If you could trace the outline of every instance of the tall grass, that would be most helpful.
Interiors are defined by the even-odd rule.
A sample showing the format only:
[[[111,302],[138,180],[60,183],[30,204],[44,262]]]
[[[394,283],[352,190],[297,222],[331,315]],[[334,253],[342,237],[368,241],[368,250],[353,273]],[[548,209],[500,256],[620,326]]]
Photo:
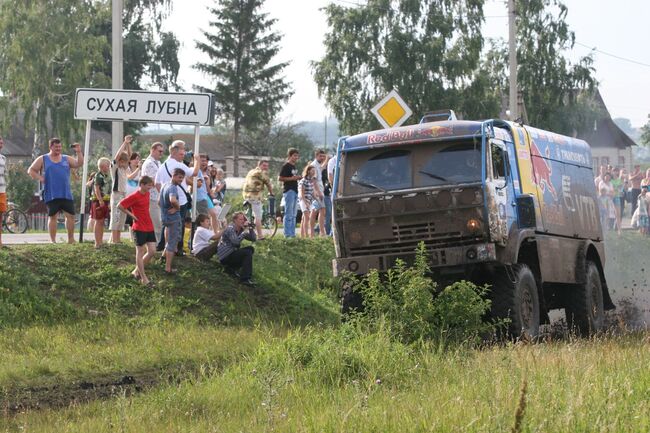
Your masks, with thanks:
[[[222,373],[204,376],[200,380],[161,388],[147,394],[54,411],[21,414],[0,424],[8,430],[21,426],[31,432],[49,431],[55,425],[59,431],[82,432],[272,431],[293,432],[316,431],[392,432],[457,431],[476,432],[499,431],[546,432],[553,431],[594,432],[647,431],[650,427],[650,401],[647,397],[650,381],[647,366],[650,361],[647,336],[639,334],[613,339],[608,337],[539,345],[512,345],[488,348],[480,351],[465,349],[439,351],[427,346],[407,347],[380,333],[366,336],[362,339],[346,339],[329,331],[305,331],[266,343],[244,363],[232,365]]]

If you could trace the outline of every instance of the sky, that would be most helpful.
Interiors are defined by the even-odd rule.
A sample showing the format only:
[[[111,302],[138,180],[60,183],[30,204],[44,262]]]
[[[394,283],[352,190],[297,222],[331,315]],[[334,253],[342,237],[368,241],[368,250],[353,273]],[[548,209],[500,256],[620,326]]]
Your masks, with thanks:
[[[633,126],[640,127],[646,123],[650,114],[650,26],[650,0],[619,0],[615,3],[598,0],[563,0],[568,8],[567,22],[576,35],[576,44],[573,50],[566,53],[568,58],[574,60],[589,53],[593,47],[600,51],[594,53],[596,77],[600,83],[599,88],[612,118],[622,117],[630,119]],[[325,14],[321,9],[331,3],[346,7],[353,7],[357,4],[364,4],[366,0],[266,0],[264,7],[271,17],[277,19],[276,30],[284,35],[278,61],[291,61],[285,71],[288,81],[292,82],[295,93],[280,116],[285,120],[294,122],[305,121],[322,121],[329,114],[324,100],[319,99],[316,85],[313,80],[310,62],[320,59],[324,54],[323,39],[328,29]],[[179,58],[181,65],[179,76],[180,85],[187,91],[192,91],[195,84],[209,86],[209,80],[200,73],[192,69],[192,65],[208,58],[195,48],[195,41],[202,39],[201,31],[209,28],[210,15],[207,8],[215,2],[208,0],[174,0],[173,11],[165,23],[165,28],[174,32],[181,43]],[[500,37],[507,39],[507,9],[505,0],[486,0],[484,37]]]

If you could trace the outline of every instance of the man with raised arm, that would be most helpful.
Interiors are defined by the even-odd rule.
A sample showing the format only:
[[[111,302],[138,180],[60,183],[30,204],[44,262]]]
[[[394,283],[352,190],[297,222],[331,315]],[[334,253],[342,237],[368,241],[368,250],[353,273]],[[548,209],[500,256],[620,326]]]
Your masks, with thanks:
[[[60,138],[50,138],[49,143],[50,152],[37,158],[28,169],[28,174],[35,180],[40,181],[43,189],[43,199],[48,209],[48,230],[52,244],[56,242],[57,214],[62,211],[65,216],[65,222],[68,238],[68,243],[74,243],[74,218],[75,212],[72,192],[70,185],[70,170],[81,167],[84,160],[80,144],[75,142],[72,146],[76,155],[75,157],[64,155],[62,151],[62,144]]]

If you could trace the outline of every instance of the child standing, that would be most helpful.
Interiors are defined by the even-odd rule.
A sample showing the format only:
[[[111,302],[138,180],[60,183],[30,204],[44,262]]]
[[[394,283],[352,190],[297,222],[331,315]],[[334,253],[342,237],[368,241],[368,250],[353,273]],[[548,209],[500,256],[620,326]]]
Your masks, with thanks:
[[[153,179],[147,176],[143,176],[140,180],[138,189],[119,202],[118,206],[120,211],[130,216],[133,221],[133,235],[136,246],[136,267],[131,273],[135,279],[140,279],[143,284],[149,285],[150,281],[146,275],[144,268],[155,255],[156,240],[153,223],[150,216],[149,210],[150,190],[154,187]]]
[[[314,182],[315,168],[309,164],[303,171],[303,176],[298,185],[298,200],[302,214],[301,221],[301,237],[314,237],[314,228],[312,222],[311,216],[312,202],[314,198]]]
[[[105,218],[110,217],[110,200],[111,192],[110,169],[110,160],[107,158],[100,158],[98,161],[98,171],[95,176],[93,190],[91,206],[91,217],[95,222],[94,226],[95,248],[98,249],[103,245],[104,223]]]

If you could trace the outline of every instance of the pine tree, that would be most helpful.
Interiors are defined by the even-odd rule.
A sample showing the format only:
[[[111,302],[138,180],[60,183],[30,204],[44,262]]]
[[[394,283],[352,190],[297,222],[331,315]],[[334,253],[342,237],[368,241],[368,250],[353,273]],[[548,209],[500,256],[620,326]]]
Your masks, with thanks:
[[[294,93],[282,73],[288,62],[280,63],[272,63],[279,50],[280,34],[271,30],[276,21],[260,11],[264,0],[216,0],[216,7],[210,9],[213,19],[210,23],[210,30],[202,32],[207,42],[196,41],[196,46],[209,57],[210,63],[197,63],[194,67],[210,78],[214,84],[212,89],[196,86],[198,90],[211,92],[215,95],[217,114],[233,126],[233,143],[234,175],[238,177],[238,150],[240,133],[244,130],[254,130],[257,126],[270,124],[279,112],[283,104]]]

